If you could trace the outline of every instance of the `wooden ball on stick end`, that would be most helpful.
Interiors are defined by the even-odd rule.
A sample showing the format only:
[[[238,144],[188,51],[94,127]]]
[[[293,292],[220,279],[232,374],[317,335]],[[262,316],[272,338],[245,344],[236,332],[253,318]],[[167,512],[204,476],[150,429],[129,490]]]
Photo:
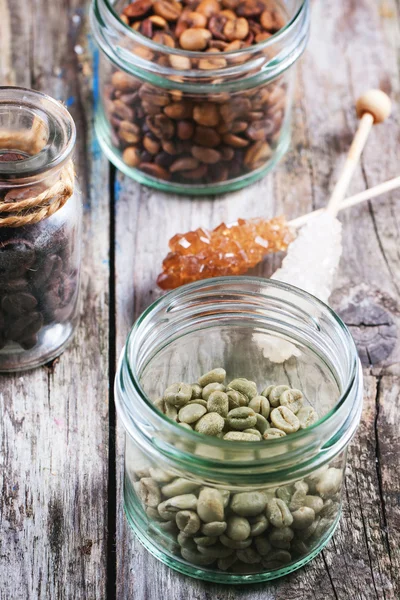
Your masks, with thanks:
[[[358,117],[361,119],[366,112],[372,115],[374,119],[374,124],[378,124],[383,122],[390,116],[392,108],[392,103],[388,95],[382,91],[377,89],[373,89],[368,91],[357,100],[356,107]]]

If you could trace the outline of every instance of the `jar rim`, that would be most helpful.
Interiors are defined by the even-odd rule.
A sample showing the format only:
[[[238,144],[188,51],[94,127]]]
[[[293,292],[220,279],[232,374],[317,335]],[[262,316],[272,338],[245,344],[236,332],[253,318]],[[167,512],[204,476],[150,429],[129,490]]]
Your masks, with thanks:
[[[306,299],[317,307],[324,310],[336,323],[347,340],[350,353],[350,366],[346,386],[344,386],[339,399],[331,409],[313,425],[283,438],[268,441],[268,448],[274,449],[282,447],[286,442],[295,443],[311,435],[316,434],[334,418],[349,398],[360,375],[360,369],[358,356],[354,341],[347,327],[336,313],[327,305],[314,296],[294,286],[280,282],[257,277],[239,276],[241,277],[224,277],[209,279],[183,286],[159,298],[146,309],[139,317],[129,333],[126,344],[121,356],[121,363],[125,366],[129,377],[129,381],[140,400],[151,412],[159,428],[183,439],[195,443],[202,443],[214,448],[220,448],[228,451],[238,451],[237,442],[211,437],[206,438],[201,434],[194,431],[190,431],[171,420],[158,410],[143,390],[139,380],[139,376],[131,362],[128,355],[132,342],[143,323],[155,309],[167,305],[173,298],[177,299],[187,293],[200,290],[206,287],[224,284],[262,284],[291,293],[300,298]],[[133,422],[127,406],[116,393],[116,400],[117,410],[127,432],[132,435],[132,426]],[[260,442],[240,442],[240,449],[244,451],[260,449]],[[234,463],[230,462],[228,467],[248,465],[248,463],[240,461]],[[355,429],[353,415],[352,424],[347,424],[354,434]],[[298,450],[298,457],[305,450],[303,445]],[[210,459],[209,464],[215,465],[217,461]],[[343,422],[347,422],[348,414]],[[116,384],[118,388],[118,374]],[[201,457],[202,461],[207,460]]]
[[[310,0],[299,0],[301,4],[288,24],[270,38],[252,46],[237,50],[221,53],[220,58],[226,58],[226,65],[210,69],[191,68],[187,69],[172,67],[170,61],[167,67],[150,58],[144,58],[118,42],[120,38],[126,37],[128,41],[147,51],[161,53],[167,57],[174,56],[188,59],[203,59],[209,56],[203,52],[197,52],[168,47],[157,43],[129,27],[120,18],[109,0],[93,0],[91,14],[92,30],[101,49],[116,67],[151,84],[170,89],[172,81],[174,89],[196,94],[205,93],[216,93],[224,90],[230,92],[253,88],[263,83],[275,80],[294,64],[304,51],[309,33]],[[271,50],[274,46],[278,51],[271,57]]]
[[[40,151],[21,160],[8,162],[0,162],[0,179],[7,180],[26,179],[54,169],[60,168],[70,158],[76,144],[76,127],[72,116],[63,104],[45,93],[27,88],[15,86],[0,86],[0,110],[4,107],[15,107],[18,112],[24,111],[41,119],[49,127],[49,136],[44,146]]]
[[[267,39],[263,41],[248,47],[222,53],[220,54],[231,57],[237,57],[250,52],[252,53],[257,51],[264,50],[275,43],[288,35],[308,5],[309,0],[301,0],[301,5],[288,22],[277,32]],[[125,33],[129,33],[129,37],[133,40],[137,39],[146,46],[151,49],[158,51],[165,51],[169,49],[166,46],[158,43],[136,31],[123,21],[110,0],[102,0],[110,14],[118,25],[122,25]],[[175,48],[174,54],[191,58],[204,58],[204,52],[198,51],[191,51]]]

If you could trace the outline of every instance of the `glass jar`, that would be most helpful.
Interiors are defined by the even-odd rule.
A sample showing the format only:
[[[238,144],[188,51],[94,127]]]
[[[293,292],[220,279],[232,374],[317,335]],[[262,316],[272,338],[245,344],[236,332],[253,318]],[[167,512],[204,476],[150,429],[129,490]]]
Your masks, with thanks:
[[[82,208],[80,191],[76,182],[71,158],[75,143],[76,133],[73,119],[61,103],[39,92],[16,87],[0,87],[0,372],[8,372],[27,369],[44,364],[59,355],[70,341],[78,320],[78,307]]]
[[[362,372],[353,340],[347,328],[330,308],[306,293],[286,284],[258,278],[234,277],[209,280],[185,286],[162,297],[143,314],[132,329],[121,357],[116,379],[117,410],[126,432],[125,465],[125,510],[129,523],[144,546],[157,558],[182,573],[206,580],[227,583],[244,583],[268,580],[284,575],[304,565],[319,553],[331,537],[339,520],[347,447],[358,425],[362,407]],[[234,442],[204,435],[178,424],[156,409],[154,403],[168,386],[176,382],[194,383],[202,374],[217,367],[226,368],[228,381],[238,377],[255,381],[260,391],[274,382],[302,390],[307,401],[318,413],[319,419],[314,425],[278,439],[253,442]],[[292,343],[292,357],[282,363],[272,362],[271,347]],[[242,532],[231,533],[237,526],[231,517],[240,517]]]
[[[260,7],[269,7],[281,15],[284,25],[280,30],[263,41],[254,45],[237,44],[227,51],[220,52],[213,46],[212,53],[177,49],[163,44],[164,32],[147,20],[150,29],[139,23],[127,24],[119,16],[127,4],[126,0],[93,0],[91,14],[92,30],[102,53],[96,61],[97,75],[96,131],[101,145],[108,158],[122,171],[142,183],[160,189],[182,194],[201,194],[219,193],[241,188],[264,176],[282,157],[289,146],[295,64],[305,48],[308,37],[310,17],[309,0],[259,0]],[[198,5],[188,0],[184,2],[194,8]],[[222,37],[213,43],[226,44]],[[254,6],[257,0],[245,0]],[[132,29],[139,24],[139,31]]]

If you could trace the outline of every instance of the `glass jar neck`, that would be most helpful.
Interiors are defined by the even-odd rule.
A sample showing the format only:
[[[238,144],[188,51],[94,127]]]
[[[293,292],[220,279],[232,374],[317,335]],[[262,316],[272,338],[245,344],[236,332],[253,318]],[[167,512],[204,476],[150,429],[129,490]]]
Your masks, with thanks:
[[[118,68],[124,71],[160,87],[171,88],[171,80],[175,89],[187,92],[204,93],[211,92],[245,90],[275,79],[296,62],[304,50],[308,39],[310,18],[310,0],[294,0],[284,3],[288,13],[288,22],[285,27],[265,41],[239,50],[221,53],[215,60],[215,69],[210,63],[205,70],[199,68],[199,61],[206,56],[203,52],[186,51],[161,45],[135,31],[120,19],[112,0],[93,0],[91,12],[92,30],[101,49]],[[207,58],[211,64],[213,59],[209,54]]]
[[[64,106],[55,100],[39,92],[22,88],[12,87],[0,87],[0,190],[5,189],[33,185],[41,182],[45,185],[50,185],[57,174],[70,158],[74,149],[76,135],[75,126],[72,118]]]
[[[157,454],[162,453],[165,460],[177,468],[187,469],[211,480],[218,481],[231,480],[237,474],[242,484],[291,480],[294,468],[297,476],[302,476],[330,460],[348,444],[356,429],[360,418],[362,402],[362,374],[354,343],[348,329],[331,309],[303,291],[281,283],[257,278],[235,277],[210,280],[186,286],[164,296],[143,314],[132,329],[122,356],[116,381],[117,408],[128,435],[137,440],[145,452],[157,459]],[[238,327],[249,327],[257,335],[268,332],[281,339],[301,345],[317,355],[333,376],[339,390],[335,404],[315,425],[286,437],[264,443],[255,442],[239,444],[209,437],[184,429],[157,410],[143,388],[142,375],[153,359],[174,340],[181,339],[196,331],[211,331],[217,327]]]

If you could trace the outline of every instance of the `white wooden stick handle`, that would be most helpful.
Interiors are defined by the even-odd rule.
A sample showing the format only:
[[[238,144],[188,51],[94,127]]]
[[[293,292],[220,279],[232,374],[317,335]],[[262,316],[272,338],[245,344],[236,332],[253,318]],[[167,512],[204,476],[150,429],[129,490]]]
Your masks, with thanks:
[[[339,211],[356,205],[368,200],[370,200],[400,187],[400,177],[394,178],[357,194],[341,202],[339,206]],[[315,216],[324,212],[326,209],[322,208],[301,216],[289,222],[289,225],[295,228],[299,228]]]
[[[361,120],[352,144],[343,169],[338,181],[333,191],[326,210],[334,216],[337,214],[340,204],[344,199],[348,188],[372,128],[375,123],[379,123],[385,120],[391,114],[391,102],[389,97],[383,92],[379,90],[371,90],[357,100],[357,113]]]

